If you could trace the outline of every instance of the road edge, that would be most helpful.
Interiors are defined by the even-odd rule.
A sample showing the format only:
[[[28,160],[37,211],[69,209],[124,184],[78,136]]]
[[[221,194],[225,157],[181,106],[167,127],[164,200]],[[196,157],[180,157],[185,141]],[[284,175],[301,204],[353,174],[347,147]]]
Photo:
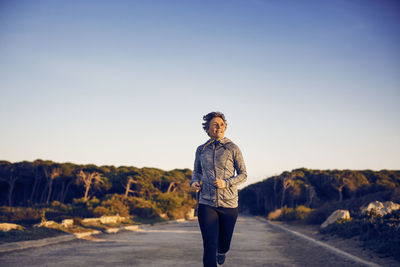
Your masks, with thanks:
[[[40,247],[71,241],[77,239],[84,239],[94,235],[103,234],[113,234],[117,233],[121,231],[136,231],[140,230],[140,226],[144,226],[146,224],[142,224],[138,225],[130,225],[121,227],[111,228],[106,229],[104,232],[96,230],[86,232],[71,234],[61,234],[58,236],[46,238],[32,240],[12,242],[0,244],[0,253],[4,253],[27,249]],[[186,222],[186,219],[177,219],[163,222],[154,223],[154,225],[162,224],[179,223]]]
[[[294,235],[300,238],[322,247],[328,250],[337,255],[342,257],[353,261],[359,263],[366,265],[366,266],[377,267],[381,266],[381,265],[362,259],[349,253],[339,249],[330,245],[315,239],[306,235],[290,229],[284,226],[279,224],[275,224],[267,219],[259,216],[256,216],[256,218],[267,223],[271,227],[279,229]]]

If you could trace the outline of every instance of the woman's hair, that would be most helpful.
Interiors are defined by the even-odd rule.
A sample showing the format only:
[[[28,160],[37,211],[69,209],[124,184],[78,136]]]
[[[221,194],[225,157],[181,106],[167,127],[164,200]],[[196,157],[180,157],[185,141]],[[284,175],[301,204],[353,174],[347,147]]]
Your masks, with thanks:
[[[207,132],[210,126],[210,123],[213,118],[218,117],[222,119],[224,121],[225,125],[226,126],[227,126],[227,122],[223,113],[219,112],[211,112],[206,115],[203,116],[203,120],[206,121],[202,123],[203,129]]]

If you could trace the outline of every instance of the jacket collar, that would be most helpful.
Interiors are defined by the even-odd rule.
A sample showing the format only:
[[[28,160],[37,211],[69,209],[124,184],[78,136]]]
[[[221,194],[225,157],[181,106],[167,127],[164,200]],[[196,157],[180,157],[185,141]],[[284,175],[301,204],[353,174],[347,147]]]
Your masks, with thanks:
[[[231,140],[225,137],[224,138],[220,140],[220,143],[224,145],[228,143],[233,142]]]
[[[228,143],[232,142],[231,140],[225,137],[223,139],[219,140],[219,144],[220,142],[223,146],[224,145]],[[210,138],[206,143],[211,143],[216,140]]]
[[[225,137],[223,139],[219,140],[219,143],[225,148],[226,148],[225,145],[226,144],[232,142],[231,140]],[[216,141],[215,140],[210,138],[203,146],[202,151],[206,149],[205,148],[211,144],[212,144]]]

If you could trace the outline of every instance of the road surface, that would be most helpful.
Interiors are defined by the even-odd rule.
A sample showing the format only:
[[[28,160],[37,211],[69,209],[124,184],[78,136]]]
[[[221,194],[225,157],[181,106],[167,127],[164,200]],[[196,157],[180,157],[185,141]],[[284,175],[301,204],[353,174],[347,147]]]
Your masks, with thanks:
[[[151,226],[142,226],[139,232],[125,231],[114,234],[100,234],[89,240],[78,239],[49,246],[23,250],[0,254],[0,266],[97,266],[130,266],[147,267],[152,266],[156,267],[173,266],[202,266],[202,241],[197,221],[158,224]],[[231,249],[223,266],[229,267],[288,266],[365,266],[366,265],[338,255],[318,245],[272,226],[261,220],[254,217],[239,217],[232,242]]]

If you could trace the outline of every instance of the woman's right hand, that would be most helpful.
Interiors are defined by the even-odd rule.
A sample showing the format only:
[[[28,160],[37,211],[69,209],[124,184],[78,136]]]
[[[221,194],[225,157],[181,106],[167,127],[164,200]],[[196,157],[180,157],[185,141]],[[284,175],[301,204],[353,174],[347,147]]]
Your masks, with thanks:
[[[194,190],[198,191],[202,188],[200,188],[200,183],[199,182],[195,182],[191,184],[193,185],[191,186]]]

